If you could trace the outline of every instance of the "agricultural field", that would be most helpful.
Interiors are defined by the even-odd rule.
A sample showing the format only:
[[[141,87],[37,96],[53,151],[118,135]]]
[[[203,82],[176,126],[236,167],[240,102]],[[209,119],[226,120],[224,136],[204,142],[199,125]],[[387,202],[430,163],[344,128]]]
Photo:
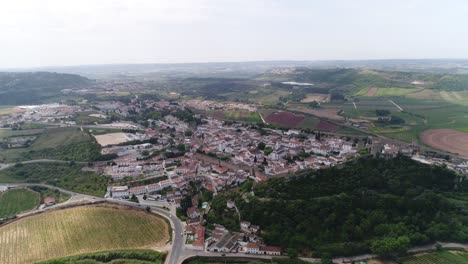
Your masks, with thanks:
[[[100,155],[100,149],[95,140],[87,133],[83,132],[77,128],[50,128],[46,129],[40,129],[11,131],[9,130],[0,132],[0,137],[3,133],[3,137],[11,134],[15,136],[24,135],[38,135],[37,139],[30,146],[25,148],[3,149],[0,152],[0,162],[9,163],[18,162],[26,160],[39,159],[56,159],[63,160],[90,161],[99,159]]]
[[[268,87],[260,87],[253,90],[252,90],[247,93],[245,93],[245,96],[240,95],[242,99],[247,100],[253,103],[258,103],[266,106],[271,105],[276,105],[278,101],[278,98],[287,96],[289,95],[289,91]],[[233,100],[239,97],[239,94],[236,95],[238,96],[233,96]]]
[[[110,120],[106,119],[104,115],[104,117],[100,115],[96,115],[97,112],[87,111],[83,112],[77,112],[75,116],[70,119],[70,121],[75,121],[77,125],[91,125],[96,123],[100,124],[105,123],[110,123]]]
[[[305,117],[304,115],[296,114],[290,112],[280,111],[274,111],[263,115],[266,122],[270,123],[274,125],[279,125],[285,127],[297,127],[302,124],[303,120],[304,121]]]
[[[436,149],[460,155],[468,158],[468,134],[458,131],[450,129],[431,129],[425,131],[420,135],[421,141],[425,144],[430,146]]]
[[[422,254],[419,254],[403,258],[398,263],[407,264],[464,264],[468,263],[468,253],[461,251],[440,251],[436,252]]]
[[[253,112],[241,110],[229,110],[225,111],[219,110],[211,110],[209,111],[204,111],[204,113],[215,118],[222,120],[226,120],[244,122],[257,123],[262,122],[262,121],[258,113],[259,112]]]
[[[431,129],[439,129],[443,128],[452,129],[464,132],[468,132],[468,107],[457,104],[454,104],[441,99],[437,100],[423,100],[410,97],[401,97],[391,99],[404,110],[402,111],[389,101],[388,98],[380,97],[357,97],[354,102],[356,106],[355,108],[352,102],[322,104],[322,108],[337,109],[343,110],[340,114],[354,120],[365,120],[371,123],[369,131],[407,142],[420,141],[420,134],[425,131]],[[389,116],[395,116],[405,120],[405,124],[393,125],[383,125],[376,122],[379,117],[376,113],[377,108],[379,110],[386,110],[390,112]]]
[[[330,101],[330,95],[328,94],[324,94],[313,93],[309,94],[306,94],[305,98],[300,101],[302,103],[307,103],[314,102],[314,101],[318,103],[325,103]]]
[[[16,112],[15,108],[0,108],[0,115],[8,115]]]
[[[4,129],[0,129],[0,140],[4,138],[10,137],[25,136],[39,135],[43,133],[44,131],[44,129],[36,129],[18,130]]]
[[[156,248],[164,245],[169,238],[170,228],[163,219],[153,214],[142,211],[113,206],[85,206],[53,211],[21,219],[15,222],[0,227],[0,263],[7,264],[13,263],[17,264],[29,263],[80,254],[90,253],[108,250],[145,248]]]
[[[86,171],[82,171],[82,165],[71,163],[37,163],[23,164],[19,163],[9,168],[0,171],[0,183],[43,183],[59,187],[77,192],[99,196],[104,196],[109,179],[109,177],[101,176],[93,172]]]
[[[69,257],[59,258],[38,263],[39,264],[64,264],[87,263],[91,263],[95,264],[108,263],[148,264],[163,264],[166,256],[162,253],[157,252],[152,250],[144,249],[133,249],[131,250],[120,250],[104,251],[96,253],[84,254]]]
[[[37,207],[40,203],[40,197],[39,193],[33,191],[26,188],[20,188],[16,189],[12,189],[2,193],[0,193],[0,219],[4,217],[11,216],[15,215],[22,212],[31,210]]]
[[[424,90],[422,89],[410,88],[399,88],[395,87],[383,88],[371,87],[373,88],[364,88],[354,93],[354,96],[378,97],[392,97],[405,96],[410,94],[420,92]]]

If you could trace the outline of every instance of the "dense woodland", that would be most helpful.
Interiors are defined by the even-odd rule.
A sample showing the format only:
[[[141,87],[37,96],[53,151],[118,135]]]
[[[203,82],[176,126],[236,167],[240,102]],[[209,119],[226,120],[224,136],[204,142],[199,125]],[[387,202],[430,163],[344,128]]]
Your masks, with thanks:
[[[78,75],[46,72],[20,73],[0,72],[0,105],[7,105],[30,104],[44,102],[51,97],[56,96],[61,93],[61,90],[66,89],[83,88],[92,85],[93,81]]]
[[[218,222],[236,230],[238,223],[234,213],[226,209],[226,200],[235,199],[243,219],[262,226],[262,236],[268,244],[283,246],[291,254],[312,252],[314,256],[349,255],[371,252],[384,256],[395,256],[406,251],[409,247],[423,244],[438,240],[468,242],[468,218],[462,201],[455,202],[446,196],[455,192],[463,196],[464,184],[455,173],[444,168],[422,164],[405,157],[398,157],[392,160],[365,158],[347,163],[343,168],[333,168],[307,173],[290,178],[274,178],[253,187],[253,195],[249,195],[251,186],[243,186],[238,190],[216,196],[208,219],[210,223]]]

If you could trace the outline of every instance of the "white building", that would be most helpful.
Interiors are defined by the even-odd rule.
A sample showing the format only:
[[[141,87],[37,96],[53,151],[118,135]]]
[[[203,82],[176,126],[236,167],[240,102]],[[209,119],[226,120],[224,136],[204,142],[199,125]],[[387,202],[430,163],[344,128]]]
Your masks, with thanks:
[[[128,186],[116,186],[111,188],[111,196],[114,198],[128,198],[129,196],[129,191]]]

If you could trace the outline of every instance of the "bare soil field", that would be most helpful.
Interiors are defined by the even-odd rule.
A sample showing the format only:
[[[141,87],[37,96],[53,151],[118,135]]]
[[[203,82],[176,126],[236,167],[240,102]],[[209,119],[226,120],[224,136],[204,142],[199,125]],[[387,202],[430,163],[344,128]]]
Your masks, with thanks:
[[[103,146],[119,144],[120,143],[126,142],[129,140],[126,133],[120,132],[116,133],[112,133],[100,135],[96,135],[94,136],[96,139],[99,145]]]
[[[276,124],[292,127],[296,126],[302,123],[305,117],[302,115],[298,115],[288,112],[273,112],[266,117],[266,122]]]
[[[468,157],[468,134],[458,131],[451,129],[431,129],[427,130],[420,134],[420,138],[422,142],[434,148],[456,154],[466,157]]]
[[[314,115],[314,116],[340,121],[344,121],[345,119],[344,117],[337,114],[339,110],[340,109],[334,108],[325,108],[315,109],[305,108],[293,107],[295,108],[290,108],[290,110],[301,112]]]
[[[332,123],[326,121],[320,120],[320,122],[317,128],[319,130],[324,131],[335,132],[338,128],[338,126]]]
[[[311,94],[307,94],[305,98],[301,100],[301,103],[309,103],[315,101],[319,103],[324,103],[329,102],[329,94],[320,94],[315,93]]]
[[[375,95],[377,93],[378,89],[379,88],[373,87],[369,89],[366,95],[367,96],[371,97]]]

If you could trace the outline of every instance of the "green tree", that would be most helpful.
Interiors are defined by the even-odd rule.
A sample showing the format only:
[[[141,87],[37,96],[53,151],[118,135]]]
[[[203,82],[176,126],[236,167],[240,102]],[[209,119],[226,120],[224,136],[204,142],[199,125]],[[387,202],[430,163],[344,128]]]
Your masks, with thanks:
[[[266,146],[267,145],[263,142],[259,142],[261,143],[258,143],[257,148],[261,150],[264,150]]]
[[[194,133],[190,130],[185,130],[184,135],[187,137],[191,137],[193,134]]]
[[[268,155],[273,152],[273,148],[270,146],[268,146],[264,148],[264,154],[267,155]]]
[[[178,150],[183,152],[184,150],[185,152],[186,148],[185,144],[178,144],[177,148]]]
[[[406,236],[402,236],[398,237],[389,237],[381,239],[374,241],[371,245],[371,251],[376,254],[382,257],[392,257],[403,254],[409,249],[410,243],[410,239]]]
[[[137,197],[136,198],[135,194],[132,194],[131,198],[129,200],[132,202],[139,203],[139,201]]]

